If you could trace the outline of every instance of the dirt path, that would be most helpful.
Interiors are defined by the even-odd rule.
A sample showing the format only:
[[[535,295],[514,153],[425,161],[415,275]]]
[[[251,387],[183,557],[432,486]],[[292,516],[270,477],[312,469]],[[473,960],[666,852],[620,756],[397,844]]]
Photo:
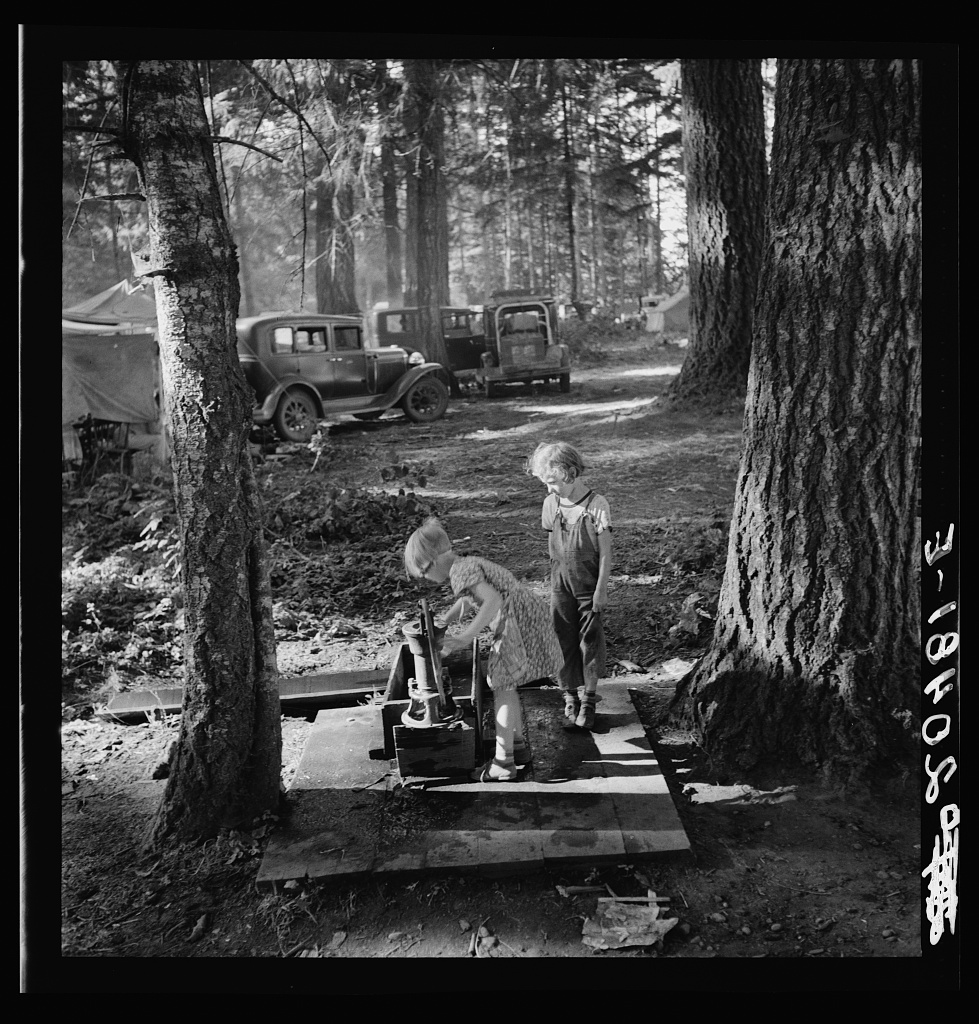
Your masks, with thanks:
[[[608,620],[611,668],[634,684],[634,699],[666,772],[698,860],[688,867],[619,864],[601,870],[494,881],[433,876],[416,882],[303,887],[275,896],[257,894],[252,883],[272,820],[251,833],[232,833],[202,847],[143,860],[137,853],[139,836],[166,782],[152,778],[175,734],[176,720],[128,726],[83,715],[62,727],[62,950],[65,957],[403,958],[469,956],[473,932],[488,929],[477,953],[490,957],[782,958],[801,961],[920,957],[918,787],[915,779],[860,801],[821,791],[807,779],[720,779],[686,734],[657,731],[654,725],[680,674],[704,650],[725,555],[741,428],[739,408],[715,415],[676,414],[662,398],[683,350],[654,348],[638,335],[598,365],[575,369],[572,392],[522,389],[492,402],[477,394],[454,401],[444,422],[414,427],[399,418],[337,425],[315,475],[309,454],[281,450],[260,468],[268,502],[317,484],[317,474],[332,484],[389,489],[426,471],[426,484],[414,493],[445,521],[459,548],[499,561],[541,591],[547,587],[546,549],[538,522],[544,488],[524,472],[524,461],[539,441],[565,439],[579,446],[589,466],[588,482],[608,497],[613,511],[615,555]],[[420,595],[438,604],[448,597],[398,578],[393,551],[373,614],[338,609],[311,622],[300,589],[279,584],[279,668],[286,675],[341,668],[386,666],[401,622],[412,616]],[[662,944],[595,953],[582,942],[583,919],[595,915],[597,893],[567,894],[568,885],[602,884],[621,896],[664,894],[679,922]],[[310,725],[304,719],[283,718],[283,781],[289,783]],[[411,821],[411,793],[397,793],[388,812]],[[325,546],[295,556],[318,565],[340,556]],[[385,482],[383,469],[397,466],[409,476]]]

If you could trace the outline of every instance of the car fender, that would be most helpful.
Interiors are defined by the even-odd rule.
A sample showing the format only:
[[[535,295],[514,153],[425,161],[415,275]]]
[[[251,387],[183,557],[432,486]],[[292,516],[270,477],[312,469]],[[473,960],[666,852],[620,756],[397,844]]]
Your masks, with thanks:
[[[296,375],[290,375],[279,379],[274,388],[268,394],[260,406],[256,418],[261,422],[271,422],[277,406],[283,394],[290,390],[301,390],[311,398],[317,410],[319,417],[324,415],[322,400],[316,390],[300,377]]]
[[[439,378],[448,388],[447,372],[441,364],[434,362],[427,362],[414,367],[403,375],[399,380],[385,395],[385,399],[393,406],[402,399],[407,392],[419,379],[430,375]]]

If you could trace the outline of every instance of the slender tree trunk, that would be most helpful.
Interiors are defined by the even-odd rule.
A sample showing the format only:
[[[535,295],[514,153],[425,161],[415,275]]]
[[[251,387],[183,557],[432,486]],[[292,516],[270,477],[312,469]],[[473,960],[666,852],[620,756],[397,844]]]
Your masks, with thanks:
[[[572,135],[569,114],[566,84],[562,81],[561,86],[562,112],[563,116],[562,129],[564,151],[563,155],[564,169],[565,201],[569,247],[570,302],[576,307],[580,315],[585,315],[579,297],[579,280],[575,218],[576,191],[575,187],[576,171],[573,152]]]
[[[918,470],[914,440],[920,434],[921,260],[920,89],[918,62],[903,60],[779,61],[768,246],[761,280],[749,378],[742,455],[726,568],[711,647],[692,673],[680,682],[673,707],[675,719],[693,722],[713,759],[745,769],[772,761],[798,761],[848,781],[896,763],[916,746],[915,712],[919,704],[920,562],[914,517]]]
[[[419,168],[418,153],[411,147],[405,159],[405,216],[403,298],[404,305],[408,307],[418,306],[418,192]]]
[[[385,246],[386,298],[392,309],[402,305],[402,243],[398,209],[398,188],[397,165],[394,142],[390,126],[381,141],[381,159],[382,199]],[[391,103],[391,83],[387,76],[386,60],[377,60],[376,65],[380,111],[385,121],[389,118]]]
[[[240,311],[242,316],[250,316],[255,312],[253,291],[249,260],[243,252],[239,258],[239,276],[241,295]],[[243,201],[243,183],[240,177],[233,190],[234,214],[237,228],[241,229],[246,222],[247,217]]]
[[[483,287],[483,304],[488,303],[491,295],[495,289],[495,269],[497,264],[492,214],[489,194],[484,192],[483,197],[484,203],[480,217]]]
[[[674,398],[715,400],[744,394],[750,353],[753,309],[764,240],[766,174],[762,86],[759,60],[723,59],[686,59],[681,62],[682,78],[684,167],[686,175],[689,254],[690,318],[689,350],[682,369],[670,390]]]
[[[180,529],[185,618],[184,635],[185,685],[179,737],[171,752],[169,782],[146,841],[155,845],[171,834],[194,840],[252,820],[278,807],[281,763],[280,714],[268,568],[261,523],[261,506],[247,443],[253,394],[245,381],[237,356],[235,327],[239,301],[238,263],[221,204],[211,142],[197,71],[192,61],[117,62],[127,108],[125,150],[136,165],[149,216],[149,256],[140,261],[142,273],[153,278],[159,321],[165,404],[171,431],[175,500]]]
[[[507,143],[504,147],[504,167],[505,171],[504,184],[503,223],[503,274],[504,288],[509,289],[513,287],[513,253],[512,204],[512,179],[509,150],[509,146]],[[508,128],[505,137],[510,137]]]
[[[395,308],[402,304],[402,242],[398,208],[397,162],[395,156],[393,140],[385,137],[381,146],[381,164],[385,249],[386,289],[386,297],[390,307]]]
[[[654,282],[654,293],[663,294],[665,281],[663,263],[662,230],[662,207],[660,157],[660,144],[658,130],[658,109],[654,103],[654,136],[655,144],[654,148],[655,160],[654,169],[655,191],[655,215],[653,228],[655,277]]]
[[[530,290],[535,292],[539,290],[538,274],[536,256],[536,251],[534,245],[533,219],[532,212],[526,203],[521,207],[526,220],[527,252],[527,277]]]

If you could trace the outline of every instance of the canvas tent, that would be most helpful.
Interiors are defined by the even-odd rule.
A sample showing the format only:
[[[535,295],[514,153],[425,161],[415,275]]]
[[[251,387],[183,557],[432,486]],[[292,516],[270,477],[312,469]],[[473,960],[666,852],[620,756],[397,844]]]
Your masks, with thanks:
[[[63,310],[63,320],[72,324],[103,325],[127,329],[131,327],[156,328],[156,306],[152,294],[148,289],[134,286],[125,280],[89,299]]]
[[[648,332],[681,331],[685,332],[689,330],[689,305],[690,299],[688,286],[684,285],[677,293],[648,310],[646,328]]]
[[[63,458],[77,460],[81,458],[81,448],[75,426],[86,417],[125,425],[117,444],[139,450],[149,450],[161,458],[165,455],[158,400],[160,388],[155,303],[148,294],[124,281],[88,300],[62,311],[62,394]]]

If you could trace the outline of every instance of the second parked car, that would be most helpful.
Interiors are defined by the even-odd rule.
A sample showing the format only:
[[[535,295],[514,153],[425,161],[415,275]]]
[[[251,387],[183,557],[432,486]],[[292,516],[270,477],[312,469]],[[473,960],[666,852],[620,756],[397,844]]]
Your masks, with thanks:
[[[252,418],[257,425],[271,425],[284,441],[307,442],[315,432],[317,419],[345,415],[366,419],[379,417],[386,411],[398,406],[412,422],[426,422],[443,417],[449,399],[443,368],[397,346],[366,348],[361,317],[324,314],[267,313],[238,320],[238,354],[247,379],[257,395]]]
[[[487,349],[481,312],[463,307],[441,307],[440,312],[442,334],[448,357],[448,369],[458,377],[470,377],[481,367],[481,357]],[[375,314],[375,333],[378,345],[398,345],[411,352],[417,352],[422,359],[430,358],[421,339],[418,318],[418,309],[414,307],[378,310]]]

